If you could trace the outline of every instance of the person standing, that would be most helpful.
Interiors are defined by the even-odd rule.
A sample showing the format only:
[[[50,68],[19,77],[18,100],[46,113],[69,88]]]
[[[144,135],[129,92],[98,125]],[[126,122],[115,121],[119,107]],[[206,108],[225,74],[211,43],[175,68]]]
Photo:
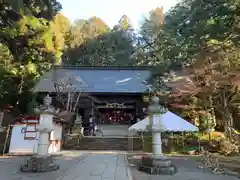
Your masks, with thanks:
[[[90,115],[89,118],[89,132],[90,136],[95,136],[95,127],[96,125],[94,119],[92,115]]]
[[[137,123],[141,121],[140,117],[138,115],[137,118]]]
[[[89,122],[90,124],[93,123],[93,116],[91,115],[89,115]]]
[[[135,124],[136,122],[136,117],[131,114],[130,115],[130,119],[131,125]]]

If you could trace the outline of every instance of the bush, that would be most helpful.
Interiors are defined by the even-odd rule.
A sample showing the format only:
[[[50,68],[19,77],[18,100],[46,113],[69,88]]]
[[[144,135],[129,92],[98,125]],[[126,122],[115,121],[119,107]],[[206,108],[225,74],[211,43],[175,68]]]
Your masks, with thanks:
[[[215,131],[210,133],[211,139],[212,140],[220,141],[221,140],[225,139],[225,137],[224,133]],[[207,133],[203,134],[199,137],[200,142],[201,141],[208,141],[209,139],[209,134],[205,134]]]
[[[238,147],[230,141],[225,139],[223,140],[222,140],[219,142],[220,148],[219,152],[222,154],[227,155],[229,155],[233,153],[238,153],[237,150],[238,152]]]
[[[185,138],[186,141],[198,141],[199,137],[200,139],[201,134],[197,133],[192,133],[185,136]]]

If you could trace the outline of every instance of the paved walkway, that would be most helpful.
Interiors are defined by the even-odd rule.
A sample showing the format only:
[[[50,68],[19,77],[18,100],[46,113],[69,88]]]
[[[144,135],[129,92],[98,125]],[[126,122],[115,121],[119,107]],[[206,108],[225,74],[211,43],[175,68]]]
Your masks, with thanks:
[[[126,159],[124,154],[113,155],[109,154],[101,155],[103,154],[91,154],[86,157],[83,161],[79,162],[76,166],[68,170],[67,173],[62,176],[59,180],[131,180],[129,175],[128,173],[128,169],[126,165]]]
[[[172,159],[173,163],[178,167],[178,173],[173,176],[154,176],[150,175],[140,172],[135,168],[131,168],[131,174],[127,166],[125,154],[124,152],[106,152],[70,151],[62,153],[62,156],[57,157],[56,160],[60,165],[60,169],[59,171],[44,173],[23,173],[19,172],[20,165],[26,160],[26,157],[0,157],[0,180],[160,180],[158,179],[165,180],[226,180],[224,179],[233,180],[237,180],[237,177],[229,176],[218,176],[208,172],[204,172],[196,168],[196,161],[189,159]]]
[[[90,154],[86,153],[80,154],[80,152],[75,152],[71,154],[67,153],[62,156],[57,158],[57,161],[60,165],[60,170],[56,172],[40,173],[36,174],[32,173],[23,173],[19,172],[19,168],[21,163],[26,159],[22,157],[16,157],[9,159],[0,160],[0,180],[132,180],[129,170],[126,163],[126,157],[124,153],[117,154],[115,153],[110,154],[92,153]]]

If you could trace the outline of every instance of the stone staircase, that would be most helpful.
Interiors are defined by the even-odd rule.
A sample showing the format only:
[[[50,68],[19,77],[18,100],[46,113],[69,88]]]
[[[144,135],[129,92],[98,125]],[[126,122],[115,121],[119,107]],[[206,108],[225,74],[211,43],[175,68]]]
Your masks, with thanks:
[[[83,137],[80,141],[79,145],[78,146],[78,141],[76,137],[74,137],[68,141],[64,146],[63,149],[70,150],[118,150],[127,151],[129,146],[128,139],[127,137]]]
[[[120,150],[124,151],[133,150],[137,150],[141,149],[141,142],[140,138],[133,137],[129,137],[128,134],[128,126],[126,125],[101,125],[100,128],[101,131],[100,135],[94,136],[85,136],[80,139],[79,143],[76,135],[71,135],[67,137],[64,144],[63,149],[68,150],[111,150]]]
[[[103,136],[106,137],[127,137],[128,135],[128,125],[100,125],[100,131],[101,131]]]

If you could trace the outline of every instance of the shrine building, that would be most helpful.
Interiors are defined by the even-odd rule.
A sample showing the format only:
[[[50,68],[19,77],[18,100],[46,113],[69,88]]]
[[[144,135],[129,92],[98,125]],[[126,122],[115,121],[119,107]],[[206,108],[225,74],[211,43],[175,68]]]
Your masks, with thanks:
[[[66,95],[69,91],[74,93],[81,92],[82,94],[77,103],[76,114],[82,116],[83,121],[87,121],[90,114],[94,116],[98,122],[103,125],[122,125],[129,126],[136,121],[136,117],[141,119],[146,115],[144,111],[147,107],[147,105],[143,100],[144,95],[148,94],[148,90],[146,86],[143,82],[150,78],[151,74],[150,67],[86,67],[64,66],[57,66],[43,75],[35,87],[35,92],[42,94],[50,93],[54,100],[55,95],[60,92]],[[76,99],[71,99],[72,103],[76,103]]]

